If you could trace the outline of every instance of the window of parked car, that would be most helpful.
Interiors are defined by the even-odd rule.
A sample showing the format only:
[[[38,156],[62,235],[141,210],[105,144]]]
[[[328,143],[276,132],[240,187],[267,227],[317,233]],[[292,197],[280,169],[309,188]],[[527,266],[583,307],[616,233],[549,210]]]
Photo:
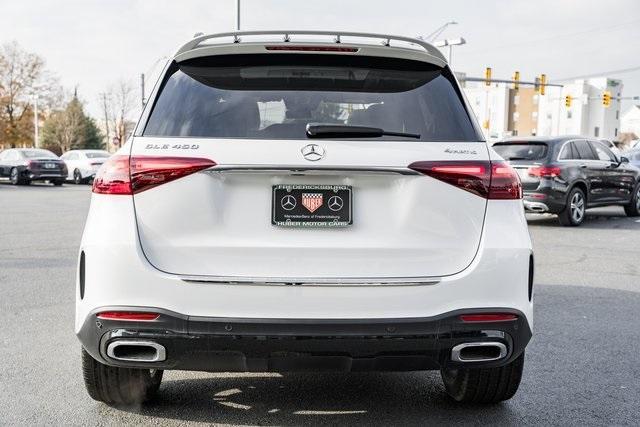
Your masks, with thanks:
[[[599,160],[611,162],[617,162],[616,156],[607,148],[603,144],[599,142],[592,141],[591,144],[595,151],[597,155]]]
[[[577,140],[573,141],[574,147],[577,151],[579,158],[585,160],[598,160],[590,145],[586,140]]]
[[[110,154],[107,152],[84,152],[85,156],[90,159],[99,158],[106,158],[110,157]]]
[[[579,159],[579,157],[572,141],[568,143],[564,144],[558,157],[559,160],[568,160]]]
[[[47,150],[39,149],[34,149],[30,150],[24,150],[21,152],[23,157],[28,158],[40,158],[38,157],[47,158],[58,158],[55,154]]]
[[[78,154],[74,152],[72,152],[64,155],[63,158],[65,160],[77,160],[78,158]]]
[[[546,158],[548,148],[547,144],[538,142],[530,142],[524,141],[522,142],[507,142],[497,143],[493,145],[493,149],[504,159],[509,161],[526,160],[538,160]]]

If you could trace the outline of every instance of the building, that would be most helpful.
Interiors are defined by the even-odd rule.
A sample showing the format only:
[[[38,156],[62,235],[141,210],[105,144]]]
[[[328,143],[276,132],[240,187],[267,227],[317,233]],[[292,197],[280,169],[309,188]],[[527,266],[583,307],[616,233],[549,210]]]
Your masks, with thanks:
[[[621,80],[602,77],[593,79],[579,80],[564,85],[561,90],[555,90],[555,95],[540,97],[539,102],[539,111],[538,134],[546,136],[569,134],[574,134],[614,140],[620,135],[620,102],[619,98],[622,94],[623,85]],[[608,107],[603,104],[603,96],[604,92],[609,92],[612,99]],[[570,106],[566,105],[566,96],[571,96]]]
[[[620,80],[605,78],[577,80],[562,87],[546,86],[545,95],[540,94],[532,87],[523,85],[517,91],[507,84],[495,83],[488,86],[483,82],[467,82],[463,88],[469,102],[480,123],[486,138],[490,140],[496,140],[515,135],[528,136],[549,136],[569,134],[577,134],[599,138],[616,139],[620,132],[620,100],[623,86]],[[602,97],[605,91],[611,93],[611,103],[609,107],[603,105]],[[571,96],[571,106],[566,105],[566,95]],[[637,116],[640,124],[640,107]]]
[[[632,133],[636,135],[640,135],[640,105],[634,105],[625,112],[621,116],[620,124],[621,132]]]

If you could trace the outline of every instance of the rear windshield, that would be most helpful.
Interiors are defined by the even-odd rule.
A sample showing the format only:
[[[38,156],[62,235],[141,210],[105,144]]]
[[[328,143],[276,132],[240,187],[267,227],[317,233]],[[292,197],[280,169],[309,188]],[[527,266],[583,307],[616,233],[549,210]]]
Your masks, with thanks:
[[[86,157],[89,158],[106,158],[110,156],[111,155],[107,152],[85,152]]]
[[[25,158],[50,158],[54,159],[59,157],[55,155],[55,154],[47,150],[36,149],[32,150],[23,150],[22,153]]]
[[[503,159],[511,161],[524,160],[540,160],[546,157],[548,148],[546,144],[542,143],[524,142],[519,142],[513,143],[497,143],[493,145],[493,148]]]
[[[268,55],[240,55],[199,58],[172,65],[162,87],[144,130],[144,136],[270,139],[306,139],[305,129],[308,123],[323,123],[370,126],[390,131],[420,134],[421,141],[483,141],[466,109],[449,70],[417,61],[363,57],[348,57],[336,55],[272,54]],[[401,140],[404,138],[387,136],[379,139]]]

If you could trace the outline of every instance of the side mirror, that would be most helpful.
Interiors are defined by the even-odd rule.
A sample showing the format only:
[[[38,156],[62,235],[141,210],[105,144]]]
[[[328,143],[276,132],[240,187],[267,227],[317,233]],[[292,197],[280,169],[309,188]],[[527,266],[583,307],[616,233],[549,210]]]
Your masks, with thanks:
[[[620,163],[629,163],[629,159],[627,157],[621,156],[620,159]]]

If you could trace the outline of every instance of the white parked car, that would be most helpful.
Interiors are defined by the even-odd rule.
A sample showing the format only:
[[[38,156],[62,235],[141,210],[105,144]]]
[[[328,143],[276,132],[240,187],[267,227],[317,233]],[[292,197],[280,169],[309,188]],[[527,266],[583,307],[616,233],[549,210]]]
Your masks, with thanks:
[[[95,175],[100,166],[106,161],[111,154],[104,150],[79,149],[68,151],[61,156],[61,158],[67,166],[68,173],[67,180],[73,180],[74,184],[79,184],[88,182],[95,177]]]
[[[378,34],[289,32],[271,31],[200,36],[188,42],[170,60],[146,106],[132,138],[100,170],[94,181],[92,199],[79,254],[75,329],[83,347],[83,372],[88,393],[96,400],[124,405],[141,401],[157,392],[164,370],[245,371],[329,370],[336,371],[440,370],[447,391],[456,401],[495,402],[511,398],[518,388],[524,364],[524,350],[532,335],[533,252],[523,211],[521,184],[516,173],[487,145],[456,80],[439,50],[424,41]]]

